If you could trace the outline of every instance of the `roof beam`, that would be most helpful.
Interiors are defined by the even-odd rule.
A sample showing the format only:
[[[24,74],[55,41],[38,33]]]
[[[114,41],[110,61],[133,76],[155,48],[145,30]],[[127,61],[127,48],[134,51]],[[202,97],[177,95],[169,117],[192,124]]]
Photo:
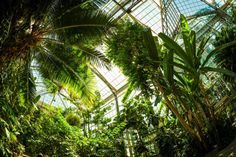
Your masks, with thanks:
[[[225,19],[231,23],[232,23],[233,20],[231,16],[224,12],[224,11],[227,7],[231,5],[233,0],[227,0],[225,3],[225,4],[218,8],[219,7],[217,7],[205,0],[200,0],[215,10],[218,15],[225,18]]]
[[[189,20],[200,17],[204,16],[213,15],[211,14],[216,14],[217,13],[216,10],[212,10],[214,11],[209,11],[197,14],[188,16],[186,17],[188,21]]]

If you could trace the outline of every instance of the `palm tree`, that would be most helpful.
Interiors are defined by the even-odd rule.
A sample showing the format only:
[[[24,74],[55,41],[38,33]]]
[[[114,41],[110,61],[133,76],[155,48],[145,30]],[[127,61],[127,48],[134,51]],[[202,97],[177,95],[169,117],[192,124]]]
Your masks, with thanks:
[[[108,61],[103,54],[93,49],[83,46],[93,37],[98,37],[103,33],[104,33],[107,27],[111,26],[112,22],[111,18],[98,11],[94,11],[89,8],[84,6],[86,1],[47,1],[40,0],[38,1],[19,1],[16,3],[9,1],[3,1],[1,5],[3,7],[1,17],[1,22],[4,24],[1,28],[1,66],[1,74],[11,72],[16,73],[16,70],[23,75],[31,76],[30,67],[32,61],[35,61],[42,76],[47,79],[57,81],[71,93],[76,93],[80,97],[89,95],[89,91],[87,85],[89,86],[91,73],[88,66],[91,62],[100,65],[107,65]],[[2,76],[0,81],[5,82],[10,80],[9,76],[6,77]],[[6,88],[1,85],[1,92]],[[13,65],[16,61],[19,65],[16,69],[17,65]],[[82,88],[85,93],[80,93]],[[13,98],[8,100],[12,103]],[[12,90],[15,94],[16,93],[13,88]],[[97,44],[95,40],[93,44]],[[28,85],[30,82],[26,80]],[[29,94],[26,98],[30,98]],[[12,70],[10,67],[12,65]]]
[[[13,136],[8,136],[9,131],[14,136],[15,125],[5,125],[8,124],[18,124],[17,117],[21,116],[30,111],[31,104],[38,100],[38,97],[35,98],[35,79],[32,73],[32,64],[36,67],[42,77],[59,85],[68,92],[68,94],[74,98],[79,98],[81,102],[91,104],[94,98],[93,89],[93,75],[89,67],[90,64],[109,66],[109,62],[103,54],[93,48],[99,43],[101,38],[113,24],[112,18],[93,8],[90,1],[84,0],[69,1],[63,0],[26,0],[12,1],[5,0],[0,2],[0,20],[1,24],[0,29],[0,94],[1,115],[0,118],[7,123],[1,123],[1,139]],[[1,142],[3,155],[10,153],[6,149],[14,151],[12,143],[8,142],[8,146]]]

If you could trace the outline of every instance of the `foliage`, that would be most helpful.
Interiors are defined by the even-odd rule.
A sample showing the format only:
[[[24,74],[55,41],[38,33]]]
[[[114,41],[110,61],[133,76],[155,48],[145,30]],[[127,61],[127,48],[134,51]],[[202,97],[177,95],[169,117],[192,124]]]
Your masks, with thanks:
[[[106,53],[109,58],[119,67],[121,68],[123,74],[127,76],[128,76],[129,81],[132,85],[133,86],[140,88],[144,93],[151,94],[152,90],[149,84],[148,79],[148,71],[147,67],[149,63],[148,58],[147,60],[148,52],[147,47],[145,47],[143,43],[145,42],[143,37],[143,33],[147,30],[140,25],[139,24],[128,21],[124,21],[119,24],[119,25],[117,29],[106,41],[108,48]]]
[[[78,98],[80,98],[83,103],[91,103],[92,99],[94,98],[91,86],[93,78],[88,64],[107,65],[108,61],[103,54],[94,49],[95,45],[89,48],[83,45],[83,41],[91,39],[98,40],[102,34],[105,34],[108,27],[112,26],[112,21],[110,17],[105,15],[101,12],[94,8],[87,6],[88,2],[83,0],[79,1],[47,1],[41,0],[39,1],[17,1],[15,4],[13,1],[1,2],[1,13],[0,20],[3,24],[1,27],[1,43],[0,47],[1,53],[0,59],[1,63],[1,91],[6,91],[6,93],[0,94],[4,97],[11,93],[20,94],[19,90],[26,91],[27,95],[31,92],[22,85],[21,87],[12,89],[7,86],[6,80],[13,80],[16,85],[20,84],[19,80],[28,79],[26,88],[35,80],[30,78],[31,74],[30,67],[32,63],[37,66],[43,77],[47,79],[55,82],[65,89],[71,94]],[[7,101],[13,103],[18,104],[20,100],[14,96],[14,101],[7,97]],[[13,69],[11,67],[11,63],[16,64]],[[94,44],[98,44],[98,42],[91,42]]]
[[[106,113],[110,111],[112,109],[108,106],[104,107],[101,105],[104,105],[102,101],[101,102],[98,96],[98,98],[95,105],[94,103],[94,108],[92,108],[79,113],[83,121],[81,125],[82,127],[83,125],[83,133],[87,140],[92,142],[91,145],[87,145],[87,146],[80,150],[80,155],[83,156],[103,156],[107,157],[114,156],[118,157],[122,156],[126,156],[125,145],[124,147],[124,142],[122,139],[122,133],[126,124],[125,122],[115,121],[112,122],[111,119],[106,117]],[[97,142],[97,144],[95,143],[94,142]]]
[[[121,111],[120,116],[120,121],[127,123],[125,128],[131,136],[131,139],[129,139],[133,146],[133,156],[156,156],[160,155],[164,157],[174,157],[197,156],[201,157],[204,153],[199,147],[197,142],[190,136],[181,127],[181,126],[172,115],[167,112],[161,114],[155,109],[152,102],[147,98],[141,95],[140,95],[131,99],[124,103],[124,107]]]
[[[159,129],[156,139],[156,143],[159,149],[159,153],[164,157],[182,157],[191,156],[200,157],[204,155],[204,151],[202,151],[199,147],[198,143],[193,139],[184,131],[177,125],[174,123],[174,119],[170,120],[168,120],[167,124]]]
[[[125,75],[129,77],[130,87],[127,93],[131,93],[131,89],[138,87],[142,92],[149,96],[153,95],[157,96],[162,95],[165,104],[171,111],[191,138],[199,142],[199,149],[209,150],[216,142],[220,148],[221,147],[221,143],[217,129],[217,115],[215,115],[213,107],[217,102],[216,98],[211,95],[206,95],[207,88],[204,84],[203,75],[213,71],[235,77],[235,73],[225,69],[210,66],[209,63],[210,59],[221,50],[236,44],[236,41],[224,44],[212,51],[205,57],[205,48],[209,39],[203,39],[198,45],[196,42],[196,33],[190,30],[187,21],[184,16],[181,16],[181,30],[183,45],[179,45],[175,40],[160,32],[159,36],[162,40],[162,44],[159,43],[157,38],[152,36],[150,29],[142,27],[140,24],[133,23],[128,21],[124,24],[124,27],[119,28],[112,34],[107,42],[108,49],[107,52],[107,56],[117,65],[121,68]],[[127,94],[123,100],[127,100]]]
[[[80,126],[80,122],[81,124],[80,119],[75,113],[68,113],[65,118],[66,118],[66,120],[70,125],[75,126]]]
[[[219,66],[232,71],[235,72],[236,72],[236,62],[235,57],[236,51],[236,46],[234,45],[222,50],[215,56],[214,60]],[[216,48],[217,47],[229,42],[234,41],[236,40],[236,22],[235,13],[236,9],[234,8],[232,8],[232,16],[234,19],[234,24],[227,24],[221,28],[220,32],[217,33],[215,40],[213,44]],[[225,80],[229,82],[233,83],[235,79],[232,77],[225,75],[224,76]]]
[[[108,122],[103,121],[101,116],[96,123],[89,121],[90,125],[96,124],[99,128],[90,130],[89,136],[85,134],[83,128],[79,127],[84,124],[78,125],[74,119],[83,119],[83,115],[81,117],[75,109],[68,109],[64,110],[50,106],[44,105],[39,105],[37,110],[31,116],[27,116],[30,120],[22,122],[22,133],[16,136],[17,138],[22,145],[22,148],[25,153],[29,155],[35,156],[40,153],[46,154],[50,156],[92,156],[125,156],[124,143],[119,139],[122,128],[125,124],[124,123],[108,126]],[[99,115],[95,114],[94,117],[99,117]],[[99,112],[100,116],[104,114]],[[99,123],[101,119],[102,123]],[[13,135],[10,136],[14,137]]]
[[[12,151],[10,150],[17,150],[17,153],[22,153],[24,150],[24,148],[22,144],[20,144],[17,138],[17,136],[21,127],[19,121],[16,117],[18,117],[18,116],[23,118],[24,112],[22,112],[25,108],[21,106],[21,107],[16,108],[10,104],[7,104],[4,100],[3,98],[0,98],[1,111],[0,126],[1,139],[0,146],[0,155],[3,156],[10,156],[12,155]],[[21,110],[21,112],[16,112],[15,109]]]
[[[50,0],[33,0],[5,1],[0,1],[0,83],[0,93],[1,103],[7,104],[2,106],[0,118],[8,124],[1,131],[1,149],[5,156],[11,155],[14,151],[16,153],[21,152],[21,148],[9,144],[10,140],[6,142],[5,133],[14,136],[21,131],[19,121],[22,115],[26,115],[30,113],[33,106],[39,98],[35,94],[35,79],[32,72],[32,67],[36,70],[38,70],[47,82],[53,83],[59,88],[50,89],[54,94],[58,93],[63,89],[75,99],[79,100],[81,104],[92,105],[95,98],[93,87],[94,77],[88,66],[92,64],[104,66],[109,66],[109,62],[102,53],[94,49],[97,45],[103,35],[107,33],[107,28],[113,26],[113,20],[102,12],[93,7],[92,3],[86,0],[72,1],[58,0],[54,1]],[[92,46],[87,46],[90,44],[95,44]],[[21,146],[19,142],[17,145]]]
[[[128,134],[131,134],[131,138],[135,139],[131,140],[133,147],[133,153],[131,153],[135,156],[148,156],[152,154],[153,154],[152,150],[147,147],[148,146],[147,139],[146,137],[154,131],[158,126],[158,118],[156,114],[154,112],[151,101],[143,96],[138,96],[128,101],[123,105],[124,107],[121,111],[119,121],[127,123],[125,129],[127,130]],[[131,139],[126,139],[129,140]]]
[[[204,50],[206,46],[208,39],[203,39],[197,46],[195,32],[190,30],[187,22],[185,18],[181,15],[181,27],[184,49],[179,46],[176,42],[166,36],[162,33],[158,34],[164,42],[164,46],[171,52],[173,51],[174,55],[174,61],[171,65],[170,62],[164,63],[170,67],[174,70],[172,76],[176,78],[175,88],[172,88],[174,94],[183,106],[182,107],[188,114],[192,118],[187,117],[196,127],[200,136],[206,136],[207,140],[209,140],[209,144],[211,145],[213,141],[217,142],[218,147],[221,147],[222,145],[218,131],[217,121],[220,120],[215,114],[213,109],[209,106],[212,105],[217,101],[215,97],[211,95],[207,95],[204,91],[208,90],[204,85],[204,81],[202,75],[208,72],[214,71],[228,76],[235,77],[235,73],[226,69],[215,67],[211,67],[209,64],[209,60],[213,58],[213,55],[219,55],[220,51],[233,45],[235,45],[235,41],[225,43],[212,51],[204,57],[205,52]],[[179,97],[175,90],[181,91],[181,94],[185,96],[183,98]],[[201,115],[195,115],[198,111]],[[205,137],[201,137],[204,141]],[[202,128],[200,130],[197,128]]]
[[[114,26],[112,18],[93,8],[90,1],[83,0],[77,1],[65,1],[61,0],[51,1],[40,0],[34,1],[30,0],[26,1],[21,0],[16,2],[10,1],[0,1],[0,8],[0,107],[1,112],[0,119],[0,156],[11,156],[24,153],[34,156],[41,153],[51,156],[102,156],[106,157],[115,156],[127,156],[127,148],[132,156],[200,156],[215,144],[219,147],[228,143],[233,136],[222,136],[226,132],[233,135],[235,129],[232,125],[233,113],[233,105],[219,108],[224,112],[218,113],[217,107],[222,106],[235,101],[235,93],[225,96],[215,97],[213,92],[204,83],[204,76],[211,72],[217,72],[231,77],[235,77],[234,65],[228,66],[227,59],[219,63],[220,67],[211,67],[208,63],[214,57],[218,63],[224,51],[233,51],[236,41],[228,42],[234,33],[234,29],[222,29],[221,35],[216,38],[221,46],[212,51],[204,57],[206,45],[209,39],[203,39],[200,43],[196,42],[196,33],[190,29],[184,15],[179,18],[183,44],[179,44],[173,39],[162,33],[158,37],[154,37],[150,29],[134,22],[126,21],[121,21],[115,29],[109,30],[110,27]],[[123,73],[129,78],[129,88],[123,100],[123,108],[115,119],[107,118],[106,113],[112,109],[104,104],[94,89],[94,76],[91,69],[92,64],[109,68],[110,62],[104,54],[94,48],[99,45],[101,40],[108,32],[112,33],[107,36],[107,56],[122,69]],[[32,66],[36,67],[42,77],[49,93],[62,95],[61,90],[68,93],[62,96],[78,107],[64,110],[44,104],[35,106],[41,97],[35,95],[35,78],[33,77]],[[132,99],[128,97],[136,87],[141,90],[140,95]],[[158,108],[158,112],[154,109],[153,104],[150,100],[153,96],[157,98],[154,104]],[[126,143],[133,147],[126,148]],[[159,37],[163,43],[158,43]]]
[[[35,156],[40,153],[46,154],[50,156],[76,156],[76,151],[81,144],[81,140],[82,136],[80,129],[71,125],[67,122],[65,117],[63,117],[61,109],[57,109],[53,107],[39,106],[39,109],[31,116],[30,124],[23,124],[23,133],[19,137],[22,143],[25,147],[25,153],[30,155]]]
[[[19,64],[19,60],[10,63],[6,69],[2,70],[1,76],[0,99],[0,108],[1,112],[0,119],[0,140],[0,156],[13,156],[13,151],[20,154],[24,151],[24,147],[17,138],[18,134],[20,134],[21,130],[21,122],[28,122],[29,120],[27,115],[34,111],[34,103],[38,101],[39,96],[35,97],[35,88],[34,79],[32,76],[32,72],[30,68],[28,63],[26,64]],[[9,69],[12,73],[7,73]],[[24,85],[24,89],[20,88]],[[15,90],[18,94],[14,93]],[[16,78],[18,79],[11,79]]]

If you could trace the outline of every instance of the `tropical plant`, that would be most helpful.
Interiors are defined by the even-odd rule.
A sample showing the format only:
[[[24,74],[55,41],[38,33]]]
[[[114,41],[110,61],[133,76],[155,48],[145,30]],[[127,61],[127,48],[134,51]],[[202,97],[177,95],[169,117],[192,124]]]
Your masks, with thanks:
[[[31,1],[18,1],[17,3],[9,2],[2,2],[1,6],[6,8],[2,10],[1,22],[8,21],[1,27],[1,31],[6,34],[1,37],[1,66],[2,82],[10,79],[10,72],[14,73],[21,72],[30,79],[27,84],[30,84],[30,80],[34,81],[28,77],[33,74],[30,73],[30,68],[32,61],[35,61],[34,65],[38,67],[42,76],[59,84],[63,87],[70,93],[78,96],[83,99],[89,92],[88,87],[91,81],[91,72],[89,71],[88,64],[92,62],[101,65],[107,65],[108,61],[103,54],[93,49],[89,48],[83,46],[83,43],[93,37],[98,37],[105,32],[106,28],[112,25],[111,19],[99,11],[88,9],[83,7],[84,1],[73,2],[59,1],[39,1],[38,3]],[[1,91],[4,91],[5,86],[1,85]],[[11,67],[10,64],[18,64],[18,66]],[[16,89],[12,89],[11,92],[18,93]],[[11,98],[9,102],[14,102]],[[27,93],[30,94],[29,89]],[[18,80],[24,80],[23,78]]]
[[[36,111],[23,117],[29,121],[23,121],[21,124],[21,134],[17,134],[17,139],[25,154],[34,156],[40,153],[49,155],[50,156],[82,156],[86,157],[93,156],[103,156],[108,157],[112,156],[121,157],[125,157],[126,153],[124,143],[121,136],[126,124],[125,122],[112,122],[103,115],[110,109],[108,108],[101,109],[96,107],[92,109],[83,111],[77,108],[71,108],[63,109],[56,107],[48,105],[43,104],[39,104]],[[8,144],[12,144],[10,140]],[[86,125],[86,128],[82,127]],[[95,104],[95,106],[99,104]]]
[[[99,93],[97,93],[96,100],[92,106],[91,108],[82,108],[76,109],[72,108],[72,109],[69,108],[64,111],[64,116],[65,116],[67,120],[69,115],[73,114],[73,118],[75,116],[80,119],[80,123],[79,127],[81,128],[83,135],[84,140],[82,145],[79,149],[78,151],[80,156],[103,156],[107,157],[114,156],[118,157],[122,156],[126,156],[126,154],[124,142],[122,139],[122,133],[126,124],[125,122],[115,121],[112,122],[111,119],[106,117],[106,112],[110,112],[111,108],[108,104],[108,106],[104,106],[103,107],[104,103],[99,95]]]
[[[235,45],[235,41],[224,44],[207,54],[206,53],[205,49],[208,39],[203,39],[199,44],[197,48],[196,37],[195,32],[190,30],[187,22],[183,15],[181,18],[181,27],[184,49],[173,40],[161,32],[159,35],[164,42],[164,46],[168,49],[167,54],[167,62],[163,62],[164,67],[164,75],[168,81],[171,86],[172,92],[181,105],[182,110],[187,113],[189,122],[192,121],[196,127],[202,141],[206,140],[205,133],[210,135],[212,133],[214,137],[213,138],[218,144],[219,148],[221,145],[216,125],[216,118],[213,110],[211,106],[213,106],[216,98],[206,94],[207,89],[204,86],[202,75],[212,71],[227,75],[228,76],[235,77],[235,73],[225,69],[214,67],[208,65],[210,59],[212,59],[214,55],[219,53],[219,51],[232,45]],[[207,146],[207,141],[204,145]],[[207,133],[203,129],[207,130]],[[203,56],[206,54],[206,57]]]
[[[162,72],[160,62],[162,59],[163,53],[161,50],[161,45],[159,45],[157,40],[151,35],[151,30],[140,25],[132,22],[128,22],[124,23],[124,27],[121,26],[107,42],[108,47],[107,56],[116,64],[121,68],[123,73],[128,76],[131,88],[139,88],[145,95],[150,96],[154,94],[155,96],[163,95],[167,105],[177,117],[181,123],[190,133],[194,134],[194,132],[182,117],[180,113],[176,107],[167,95],[168,95],[170,91],[167,84]]]
[[[129,77],[130,87],[131,89],[138,88],[144,93],[149,96],[153,94],[157,96],[162,95],[166,105],[173,113],[187,132],[201,143],[206,150],[208,150],[210,132],[216,129],[214,124],[209,123],[214,122],[215,118],[211,108],[214,99],[210,98],[204,93],[205,89],[202,79],[202,75],[210,71],[218,72],[235,77],[235,73],[225,69],[217,68],[208,66],[209,61],[218,51],[235,44],[236,42],[227,43],[209,53],[205,59],[202,54],[205,52],[205,47],[207,43],[207,39],[202,40],[197,47],[195,32],[189,29],[186,19],[181,15],[181,28],[184,48],[177,43],[172,39],[161,32],[159,35],[163,42],[163,46],[159,44],[157,38],[152,36],[151,30],[140,25],[129,21],[116,31],[114,33],[107,42],[108,49],[107,51],[107,55],[114,63],[120,67],[125,75]],[[213,134],[216,141],[219,140],[216,130]],[[129,90],[128,94],[133,90]]]
[[[88,104],[92,104],[95,97],[93,93],[94,91],[92,87],[93,83],[93,74],[89,68],[89,64],[103,65],[107,66],[109,62],[102,53],[94,49],[98,43],[98,39],[101,35],[106,33],[109,27],[113,26],[111,17],[105,15],[100,11],[90,5],[87,0],[71,1],[59,0],[53,1],[39,0],[35,1],[31,0],[27,1],[22,0],[18,1],[0,1],[0,20],[1,24],[0,29],[0,93],[1,102],[5,104],[9,104],[7,108],[1,112],[1,117],[5,122],[5,119],[17,119],[26,112],[23,108],[28,109],[39,98],[35,96],[35,79],[32,73],[32,66],[37,69],[42,77],[59,85],[60,89],[64,89],[72,98],[79,99],[81,103]],[[8,148],[5,142],[0,142],[4,150],[8,149],[8,154],[17,150]],[[7,126],[10,133],[17,124],[17,120],[13,124]],[[3,139],[6,131],[2,130],[0,139]],[[94,46],[86,47],[89,44],[94,44]]]
[[[25,154],[35,156],[40,153],[46,154],[50,156],[77,156],[79,147],[83,142],[81,130],[77,127],[67,122],[67,118],[64,117],[62,113],[63,113],[62,109],[57,108],[50,106],[46,106],[40,105],[37,110],[34,114],[30,116],[30,125],[26,123],[22,123],[22,133],[18,137],[19,141],[24,145],[25,149]]]
[[[130,83],[135,85],[136,88],[137,86],[148,95],[149,93],[151,96],[151,88],[147,80],[148,80],[148,75],[144,68],[148,63],[146,60],[148,53],[144,46],[143,45],[143,33],[145,30],[143,27],[133,23],[129,21],[121,21],[118,27],[116,32],[110,37],[109,35],[109,37],[106,41],[108,48],[106,54],[114,63],[116,65],[121,68],[123,74],[130,77],[128,77]]]
[[[221,46],[223,44],[236,40],[236,8],[234,7],[232,7],[232,16],[234,19],[234,24],[227,24],[221,28],[220,32],[218,32],[216,36],[215,41],[213,44],[215,47]],[[219,66],[226,69],[236,72],[236,62],[235,58],[236,50],[236,46],[234,45],[220,51],[220,53],[217,53],[214,59],[215,63]],[[225,75],[224,76],[225,80],[228,82],[229,82],[233,83],[235,79],[232,77]]]
[[[149,156],[155,154],[155,152],[149,148],[150,143],[154,142],[147,138],[147,137],[151,135],[152,137],[152,133],[155,132],[158,127],[158,117],[155,113],[153,108],[153,104],[151,103],[150,99],[140,95],[133,98],[127,101],[123,104],[123,108],[121,111],[119,121],[122,122],[126,122],[126,134],[131,134],[129,135],[133,138],[129,139],[125,139],[130,141],[129,147],[134,146],[131,148],[129,148],[132,153],[132,155],[137,156]]]

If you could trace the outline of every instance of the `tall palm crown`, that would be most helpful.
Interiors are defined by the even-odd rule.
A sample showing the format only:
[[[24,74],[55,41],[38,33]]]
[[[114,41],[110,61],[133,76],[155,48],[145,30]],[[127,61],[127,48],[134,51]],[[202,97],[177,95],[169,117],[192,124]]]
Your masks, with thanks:
[[[33,0],[7,1],[0,1],[0,19],[1,23],[0,32],[0,60],[1,74],[6,74],[6,77],[2,75],[1,80],[2,84],[6,84],[10,82],[10,77],[8,74],[10,72],[19,77],[21,77],[18,82],[11,82],[11,85],[15,84],[20,86],[21,82],[25,82],[21,85],[26,85],[25,89],[18,87],[8,87],[1,85],[0,90],[3,91],[7,88],[13,88],[9,90],[15,93],[25,91],[25,98],[28,100],[34,92],[33,90],[29,91],[34,82],[31,73],[30,66],[33,60],[38,68],[43,77],[59,84],[61,87],[66,88],[71,95],[82,98],[88,98],[84,101],[88,103],[92,100],[91,93],[91,89],[88,85],[92,83],[92,74],[89,68],[88,64],[93,63],[101,65],[107,65],[109,62],[102,53],[101,53],[93,49],[95,48],[87,45],[95,44],[99,43],[96,39],[106,32],[107,28],[111,26],[112,22],[111,18],[94,9],[89,1],[83,0],[65,1],[67,0]],[[7,100],[12,102],[15,96]]]

